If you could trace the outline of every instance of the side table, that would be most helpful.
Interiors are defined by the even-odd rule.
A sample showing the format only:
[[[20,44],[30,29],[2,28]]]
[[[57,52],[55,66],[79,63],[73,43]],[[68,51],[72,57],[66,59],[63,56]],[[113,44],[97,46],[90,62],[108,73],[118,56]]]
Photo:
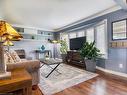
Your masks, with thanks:
[[[22,69],[15,69],[11,71],[11,75],[12,74],[10,79],[8,79],[0,80],[0,93],[7,93],[19,90],[22,90],[23,95],[32,95],[32,79],[30,75],[26,70],[21,68]]]
[[[51,50],[45,50],[43,51],[39,50],[35,50],[37,60],[38,59],[40,59],[39,55],[42,54],[44,54],[45,57],[45,54],[48,54],[49,57],[52,57],[52,53]]]

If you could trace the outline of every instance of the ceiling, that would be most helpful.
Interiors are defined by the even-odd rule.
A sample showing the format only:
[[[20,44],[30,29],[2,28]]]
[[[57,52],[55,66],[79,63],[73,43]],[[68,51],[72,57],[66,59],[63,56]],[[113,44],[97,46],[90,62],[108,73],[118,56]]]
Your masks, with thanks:
[[[33,27],[41,28],[45,30],[52,30],[57,29],[64,26],[74,22],[92,15],[107,9],[111,8],[111,7],[116,5],[117,4],[113,1],[115,0],[0,0],[0,16],[7,21],[12,24],[22,25],[26,26]]]

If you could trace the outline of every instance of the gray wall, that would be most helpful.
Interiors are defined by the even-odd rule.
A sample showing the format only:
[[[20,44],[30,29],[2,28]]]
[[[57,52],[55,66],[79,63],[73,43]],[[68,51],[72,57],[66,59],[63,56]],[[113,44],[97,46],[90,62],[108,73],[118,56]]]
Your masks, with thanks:
[[[127,48],[111,48],[108,46],[108,59],[104,60],[106,59],[100,59],[97,64],[98,66],[111,70],[120,72],[127,73]],[[104,19],[107,19],[107,24],[108,40],[108,44],[109,46],[109,42],[113,41],[112,40],[112,35],[111,24],[114,20],[115,21],[127,18],[127,12],[123,10],[119,10],[102,16],[96,18],[82,23],[76,25],[62,30],[63,31],[58,31],[61,32],[65,32],[72,29],[87,25],[87,24],[94,23],[100,21]],[[121,67],[118,65],[122,64],[123,66],[123,68],[119,68]],[[124,41],[126,41],[125,39]]]
[[[28,41],[24,40],[26,41],[22,40],[20,41],[14,42],[14,46],[10,46],[10,49],[16,50],[19,49],[24,49],[26,53],[26,57],[28,58],[31,57],[32,59],[36,59],[36,55],[34,51],[40,48],[42,44],[43,45],[44,45],[46,50],[51,50],[53,54],[53,44],[47,42],[39,41]]]
[[[43,45],[44,45],[46,50],[51,50],[52,52],[52,56],[53,54],[53,44],[52,44],[48,42],[48,38],[52,40],[53,38],[54,40],[54,36],[53,35],[51,36],[43,36],[45,35],[49,35],[47,34],[51,32],[49,31],[45,31],[39,30],[44,33],[42,34],[44,35],[40,36],[36,35],[38,34],[38,29],[32,28],[26,28],[20,27],[24,29],[23,31],[19,31],[19,32],[23,32],[25,33],[21,35],[23,35],[23,39],[20,41],[14,42],[14,46],[11,46],[10,48],[15,50],[20,49],[24,49],[26,53],[26,57],[29,58],[36,59],[36,55],[35,50],[37,50]],[[31,39],[32,34],[35,38],[36,39]],[[42,57],[45,55],[41,54],[40,53],[40,57]],[[17,28],[21,29],[18,27],[17,27]],[[37,40],[38,39],[40,40]]]

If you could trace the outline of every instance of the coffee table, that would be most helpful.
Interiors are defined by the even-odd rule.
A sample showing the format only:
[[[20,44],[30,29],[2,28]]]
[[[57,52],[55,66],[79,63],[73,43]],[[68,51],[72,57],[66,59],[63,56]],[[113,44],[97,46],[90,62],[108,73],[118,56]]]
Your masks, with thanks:
[[[43,63],[41,67],[45,65],[46,65],[52,69],[50,73],[49,71],[49,74],[45,77],[47,78],[55,71],[59,73],[60,74],[61,74],[57,69],[58,66],[63,62],[62,59],[54,58],[49,58],[45,59],[40,59],[40,62]],[[56,65],[54,68],[50,66],[52,65]]]

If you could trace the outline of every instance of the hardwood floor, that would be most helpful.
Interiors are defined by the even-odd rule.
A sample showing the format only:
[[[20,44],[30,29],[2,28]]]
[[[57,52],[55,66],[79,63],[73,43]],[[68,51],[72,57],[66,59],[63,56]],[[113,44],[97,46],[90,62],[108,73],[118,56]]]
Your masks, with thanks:
[[[43,95],[40,89],[39,90],[39,86],[36,90],[32,90],[32,95]]]
[[[87,81],[74,86],[66,89],[58,93],[54,94],[55,95],[127,95],[127,82],[118,80],[118,79],[116,80],[110,77],[106,76],[103,76],[101,75],[97,77]],[[34,95],[42,95],[40,91],[41,90],[36,90]]]

